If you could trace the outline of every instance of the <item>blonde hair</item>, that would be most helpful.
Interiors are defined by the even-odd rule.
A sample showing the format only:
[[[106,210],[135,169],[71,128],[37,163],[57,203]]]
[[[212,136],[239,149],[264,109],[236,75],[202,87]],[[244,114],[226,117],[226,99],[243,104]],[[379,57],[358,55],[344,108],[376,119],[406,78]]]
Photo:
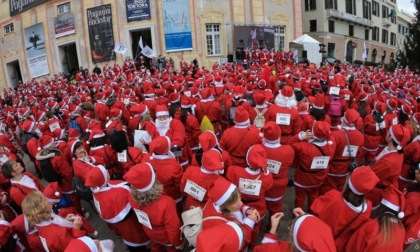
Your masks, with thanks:
[[[29,194],[25,197],[22,203],[22,210],[30,225],[34,225],[39,223],[43,221],[46,221],[51,219],[51,213],[52,212],[48,211],[46,201],[44,196],[41,192],[37,191]]]
[[[226,201],[221,205],[220,206],[220,210],[221,210],[223,214],[230,214],[230,211],[226,208],[229,206],[235,203],[239,199],[240,193],[238,189],[239,188],[235,188],[235,189]]]
[[[152,187],[147,191],[146,192],[142,192],[138,191],[135,187],[132,186],[132,188],[131,193],[133,198],[138,204],[143,206],[147,205],[160,198],[163,192],[163,186],[156,180]]]

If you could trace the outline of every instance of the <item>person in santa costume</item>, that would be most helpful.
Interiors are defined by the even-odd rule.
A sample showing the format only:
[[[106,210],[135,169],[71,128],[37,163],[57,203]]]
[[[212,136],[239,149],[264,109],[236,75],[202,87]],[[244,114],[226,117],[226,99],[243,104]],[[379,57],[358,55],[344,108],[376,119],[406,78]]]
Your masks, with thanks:
[[[225,150],[231,155],[232,165],[243,167],[243,168],[247,166],[246,159],[246,154],[249,148],[254,145],[261,143],[261,138],[259,135],[259,129],[250,126],[249,113],[244,107],[240,106],[236,108],[235,117],[235,126],[228,129],[224,132],[220,141],[220,147]]]
[[[151,117],[148,107],[144,104],[136,104],[130,107],[130,112],[132,116],[129,121],[127,128],[129,138],[131,143],[137,142],[134,139],[134,134],[136,130],[142,130],[147,132],[151,139],[155,138],[156,132],[156,128]],[[140,141],[144,145],[149,144],[150,139],[135,139]]]
[[[180,189],[184,192],[186,196],[185,209],[191,209],[191,207],[204,207],[208,200],[208,196],[207,192],[213,184],[216,179],[220,177],[220,175],[224,173],[224,166],[221,153],[216,149],[211,149],[203,153],[201,160],[201,166],[189,166],[184,173],[181,180]]]
[[[38,231],[41,242],[45,250],[48,251],[55,252],[64,251],[69,242],[74,239],[86,235],[86,231],[80,230],[82,223],[80,216],[76,216],[68,215],[65,219],[52,213],[50,206],[42,193],[38,191],[30,193],[22,202],[22,210],[29,223],[30,226],[35,226]]]
[[[106,130],[106,135],[107,133],[108,137],[112,129],[114,129],[118,131],[125,129],[125,125],[122,124],[121,120],[122,114],[122,110],[118,108],[113,108],[110,110],[109,119],[105,126]]]
[[[10,191],[10,197],[17,205],[21,206],[22,203],[25,197],[32,192],[37,191],[43,191],[44,187],[41,182],[37,177],[32,174],[28,172],[24,172],[24,169],[21,164],[12,160],[8,160],[7,162],[2,165],[1,169],[4,176],[9,179],[11,184]]]
[[[281,144],[288,144],[290,138],[299,133],[301,129],[301,118],[297,109],[297,104],[293,88],[290,86],[285,86],[281,91],[276,97],[274,102],[275,104],[269,107],[266,117],[268,121],[273,121],[277,123],[280,127],[282,131]]]
[[[404,192],[407,187],[415,178],[410,172],[412,166],[420,163],[420,137],[418,134],[404,149],[404,161],[400,176],[398,181],[399,185],[399,190],[403,192]]]
[[[353,109],[348,109],[344,114],[341,126],[339,130],[332,131],[331,136],[334,140],[336,146],[334,154],[329,164],[330,168],[327,176],[320,188],[319,194],[321,195],[332,189],[342,191],[347,177],[351,171],[349,169],[350,161],[356,162],[357,165],[361,165],[362,161],[363,134],[355,127],[360,118],[359,113]]]
[[[96,119],[100,121],[102,126],[103,127],[104,127],[108,119],[106,118],[108,117],[110,113],[110,109],[109,108],[105,103],[105,96],[104,92],[98,92],[96,95],[96,102],[94,111],[96,116]]]
[[[68,245],[64,251],[65,252],[72,252],[76,251],[81,252],[113,252],[115,246],[113,241],[109,239],[105,240],[94,240],[88,236],[84,236],[76,239],[73,239]]]
[[[22,132],[21,141],[22,146],[22,150],[29,155],[31,159],[34,163],[37,169],[37,174],[42,178],[40,166],[39,162],[35,157],[38,152],[39,142],[40,133],[37,127],[35,122],[28,119],[27,118],[20,126]]]
[[[404,248],[405,248],[419,239],[420,227],[420,212],[417,210],[420,209],[420,170],[416,168],[415,175],[415,180],[410,183],[406,188],[405,201],[406,202],[404,211],[405,215],[403,221],[405,228],[406,232]]]
[[[246,248],[251,242],[252,231],[255,225],[261,219],[257,210],[243,204],[240,196],[240,192],[235,185],[224,178],[220,177],[215,180],[213,185],[210,189],[208,193],[209,198],[203,210],[203,218],[217,216],[226,219],[226,221],[222,219],[209,219],[202,223],[203,230],[206,230],[216,226],[224,224],[228,221],[232,221],[240,223],[241,228],[244,235],[244,243],[243,248]]]
[[[384,116],[386,112],[386,105],[381,102],[375,102],[373,108],[372,114],[366,116],[363,121],[364,142],[363,151],[363,155],[364,163],[368,165],[373,163],[377,154],[379,149],[379,145],[382,140],[381,131],[379,130],[385,129],[385,118]]]
[[[218,252],[227,251],[238,251],[241,249],[244,239],[244,235],[242,231],[240,226],[234,222],[230,221],[225,224],[218,225],[200,232],[197,237],[197,241],[196,252],[207,252],[220,251]]]
[[[200,123],[205,115],[206,115],[212,124],[216,135],[220,140],[221,135],[221,131],[222,113],[222,107],[220,103],[216,101],[213,95],[213,91],[210,87],[206,87],[201,91],[201,95],[202,99],[196,102],[195,111],[195,115]]]
[[[155,169],[157,180],[163,185],[165,194],[173,198],[177,204],[178,213],[182,213],[182,192],[180,191],[180,187],[181,179],[183,174],[183,170],[176,158],[174,154],[170,151],[171,144],[171,140],[166,136],[160,136],[152,140],[150,144],[150,155],[144,158],[142,162],[149,162]]]
[[[371,202],[367,201],[364,197],[364,195],[375,187],[379,180],[369,166],[361,166],[354,170],[351,174],[347,184],[343,192],[333,189],[327,192],[323,195],[317,198],[313,203],[310,208],[313,214],[318,217],[331,227],[335,242],[337,251],[343,251],[352,233],[360,227],[364,223],[370,219],[372,208]]]
[[[180,114],[179,118],[175,118],[180,120],[183,124],[185,128],[186,136],[186,140],[192,152],[194,152],[198,150],[199,149],[198,138],[201,132],[200,129],[200,125],[197,119],[194,114],[195,114],[194,107],[195,109],[195,105],[192,104],[191,99],[186,96],[182,96],[181,100],[180,109]]]
[[[98,165],[105,165],[105,164],[104,160],[100,157],[96,156],[88,156],[84,146],[83,142],[79,141],[80,140],[75,140],[69,144],[71,152],[74,158],[73,161],[73,167],[74,177],[80,178],[83,181],[87,180],[86,179],[87,172],[92,169]]]
[[[403,247],[405,239],[405,230],[401,220],[404,216],[405,199],[403,194],[391,184],[385,191],[379,207],[372,212],[372,219],[366,222],[356,230],[354,231],[343,251],[403,251]]]
[[[305,204],[306,198],[308,198],[308,205],[309,207],[318,196],[320,187],[326,177],[329,170],[329,161],[333,156],[335,149],[335,144],[329,139],[330,131],[330,125],[324,121],[316,121],[312,127],[312,131],[302,132],[296,135],[290,140],[290,144],[293,148],[295,152],[295,159],[294,163],[298,164],[294,177],[294,182],[296,195],[295,202],[295,207],[303,208]]]
[[[384,190],[391,185],[398,189],[398,179],[401,173],[402,168],[403,164],[403,148],[407,143],[410,139],[410,135],[408,130],[400,124],[395,125],[391,126],[387,134],[386,139],[388,145],[384,149],[376,158],[376,162],[371,166],[373,170],[378,177],[380,181],[373,190],[366,195],[367,199],[371,200],[374,208],[379,205],[381,201]]]
[[[27,219],[24,215],[25,214],[19,214],[14,220],[10,222],[10,232],[15,235],[16,235],[18,242],[20,242],[22,246],[30,251],[44,251],[44,249],[38,234],[38,230],[32,225],[30,225]]]
[[[267,156],[267,168],[273,176],[273,185],[265,194],[265,199],[270,216],[271,216],[275,213],[282,211],[283,204],[283,200],[288,182],[288,172],[289,168],[292,164],[295,153],[292,147],[288,145],[280,145],[281,129],[275,122],[270,121],[265,124],[261,131],[263,139],[263,144],[262,144]]]
[[[132,209],[129,202],[130,194],[130,189],[125,181],[117,180],[110,181],[110,176],[107,171],[103,166],[97,166],[89,171],[86,177],[85,186],[90,187],[93,193],[93,199],[96,210],[100,216],[113,230],[117,234],[121,235],[123,241],[130,252],[144,251],[148,251],[146,246],[150,241],[143,231],[142,227],[137,223],[136,215]]]
[[[181,222],[177,214],[175,201],[170,197],[163,193],[163,187],[156,178],[156,174],[152,165],[145,162],[132,167],[124,176],[124,179],[131,184],[131,191],[130,204],[136,213],[138,220],[142,225],[145,233],[150,239],[152,243],[151,246],[152,251],[182,251],[183,247],[183,240],[180,232]]]

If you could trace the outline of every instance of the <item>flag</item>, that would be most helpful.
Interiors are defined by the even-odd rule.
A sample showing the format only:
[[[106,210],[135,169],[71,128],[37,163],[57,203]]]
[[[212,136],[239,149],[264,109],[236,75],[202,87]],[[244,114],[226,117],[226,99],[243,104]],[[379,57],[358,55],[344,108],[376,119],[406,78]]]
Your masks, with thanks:
[[[114,48],[114,52],[117,53],[123,54],[124,55],[127,51],[127,47],[124,46],[124,45],[117,43],[116,43]]]
[[[145,45],[141,52],[143,55],[149,58],[157,57],[156,56],[156,55],[155,51],[146,45],[146,47]]]
[[[139,41],[139,45],[142,50],[144,47],[142,39],[142,38],[140,35]]]
[[[365,61],[367,60],[367,50],[366,45],[364,40],[363,49],[362,60]]]

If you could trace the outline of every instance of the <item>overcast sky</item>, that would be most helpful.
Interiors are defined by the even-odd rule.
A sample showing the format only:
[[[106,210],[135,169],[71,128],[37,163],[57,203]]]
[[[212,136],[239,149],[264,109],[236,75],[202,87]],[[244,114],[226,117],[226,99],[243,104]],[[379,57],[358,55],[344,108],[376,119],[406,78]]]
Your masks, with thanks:
[[[413,14],[415,11],[414,3],[410,2],[413,0],[397,0],[397,4],[399,9],[402,10],[406,11],[411,14]]]

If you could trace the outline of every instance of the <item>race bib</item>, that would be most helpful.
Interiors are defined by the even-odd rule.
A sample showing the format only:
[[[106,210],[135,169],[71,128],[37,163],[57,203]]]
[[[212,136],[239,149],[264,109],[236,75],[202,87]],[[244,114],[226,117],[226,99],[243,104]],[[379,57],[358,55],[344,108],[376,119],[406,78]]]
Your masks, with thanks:
[[[350,145],[350,148],[349,148],[347,144],[344,148],[342,155],[344,157],[356,157],[357,152],[358,150],[358,146]],[[350,149],[350,153],[349,154],[349,149]]]
[[[53,122],[55,123],[49,124],[50,131],[52,132],[56,129],[61,127],[60,126],[58,122]]]
[[[118,153],[118,162],[127,162],[127,150],[124,150],[120,153]]]
[[[191,91],[185,91],[184,94],[185,95],[188,97],[191,97]]]
[[[270,172],[274,174],[278,174],[282,163],[281,162],[269,159],[267,159],[267,167]]]
[[[398,123],[398,119],[396,116],[394,119],[393,117],[392,124],[393,125],[399,124]]]
[[[350,99],[350,95],[349,94],[345,94],[344,97],[346,101],[349,101]]]
[[[340,91],[340,88],[338,87],[330,87],[329,94],[332,95],[339,95]]]
[[[185,185],[184,192],[188,194],[197,200],[201,202],[202,202],[204,197],[206,193],[206,190],[197,184],[190,180],[187,180],[186,187]]]
[[[329,161],[330,157],[328,156],[317,156],[319,157],[314,157],[312,162],[311,165],[310,169],[326,169],[328,166]]]
[[[124,103],[126,106],[129,105],[130,101],[130,99],[128,98],[124,98]]]
[[[240,178],[239,183],[239,191],[245,194],[255,196],[259,196],[261,188],[262,182],[261,180],[252,180],[248,179]]]
[[[289,114],[277,113],[276,116],[276,124],[283,125],[290,125],[290,123],[291,115]]]
[[[39,236],[39,237],[41,241],[42,245],[46,252],[50,252],[49,251],[47,244],[46,239],[41,236]]]
[[[96,197],[93,197],[94,205],[97,210],[100,215],[101,213],[101,208],[99,202],[94,198]]]
[[[148,216],[146,213],[140,210],[136,209],[134,209],[135,212],[138,220],[141,224],[149,228],[150,229],[152,229],[152,226]]]
[[[381,129],[385,129],[386,128],[385,119],[384,121],[380,123],[376,123],[376,131],[379,131]]]

